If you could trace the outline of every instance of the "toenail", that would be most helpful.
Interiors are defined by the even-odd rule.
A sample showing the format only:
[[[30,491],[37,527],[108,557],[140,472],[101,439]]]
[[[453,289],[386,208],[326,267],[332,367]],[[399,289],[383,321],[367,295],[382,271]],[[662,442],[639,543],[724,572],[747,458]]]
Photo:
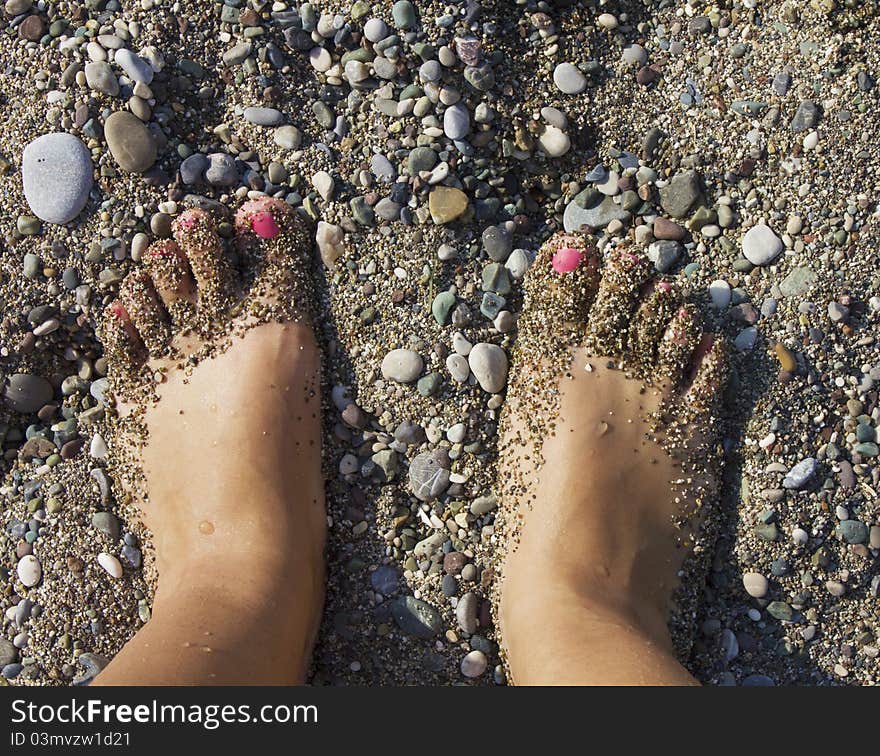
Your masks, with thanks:
[[[124,306],[118,301],[113,301],[109,306],[110,312],[114,315],[122,320],[130,320],[129,314]]]
[[[672,285],[668,282],[661,282],[657,285],[662,291],[667,292],[671,290],[672,289]]]
[[[266,239],[272,239],[280,233],[280,229],[272,214],[267,212],[260,212],[251,217],[251,226],[255,234],[261,238]]]
[[[562,247],[552,256],[552,267],[558,273],[562,274],[574,271],[581,263],[585,256],[583,252],[571,247]]]

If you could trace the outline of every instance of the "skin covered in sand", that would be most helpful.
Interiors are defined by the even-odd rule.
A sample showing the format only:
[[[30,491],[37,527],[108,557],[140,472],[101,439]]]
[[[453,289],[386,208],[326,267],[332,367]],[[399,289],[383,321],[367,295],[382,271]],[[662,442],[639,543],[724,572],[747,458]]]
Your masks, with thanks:
[[[200,210],[186,211],[176,223],[174,242],[158,242],[147,254],[147,271],[135,273],[122,285],[120,300],[110,307],[104,329],[116,392],[121,399],[115,444],[111,445],[116,476],[128,483],[153,534],[159,576],[152,617],[97,678],[96,684],[282,684],[303,682],[323,600],[324,493],[320,469],[320,357],[309,319],[311,291],[306,257],[311,247],[308,231],[284,203],[267,199],[245,204],[238,212],[236,242],[245,267],[241,276],[228,263],[212,217]]]
[[[652,279],[648,261],[633,248],[615,249],[602,264],[589,237],[556,236],[544,245],[529,275],[526,305],[505,418],[499,464],[503,484],[501,525],[508,541],[496,603],[510,677],[515,684],[695,684],[678,659],[669,626],[684,633],[688,609],[700,582],[681,578],[686,555],[707,549],[705,511],[717,495],[717,419],[726,372],[724,343],[703,334],[694,311],[668,281]],[[575,258],[570,249],[579,251],[579,264],[559,266],[557,260]]]

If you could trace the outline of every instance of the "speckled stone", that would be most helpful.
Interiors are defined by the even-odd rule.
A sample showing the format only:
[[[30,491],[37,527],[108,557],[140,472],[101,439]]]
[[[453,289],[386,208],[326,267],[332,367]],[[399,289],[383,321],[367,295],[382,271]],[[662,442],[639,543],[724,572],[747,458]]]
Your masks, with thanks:
[[[77,137],[66,133],[50,133],[35,139],[25,148],[22,158],[22,179],[25,197],[33,213],[47,223],[64,224],[74,219],[86,205],[93,182],[93,167],[89,150]]]

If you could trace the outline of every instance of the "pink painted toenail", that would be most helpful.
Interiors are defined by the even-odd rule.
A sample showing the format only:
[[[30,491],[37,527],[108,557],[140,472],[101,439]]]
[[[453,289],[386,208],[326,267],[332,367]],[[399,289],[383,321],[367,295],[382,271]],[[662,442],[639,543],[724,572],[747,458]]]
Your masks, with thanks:
[[[660,282],[658,285],[661,290],[665,292],[667,292],[671,290],[672,289],[672,285],[670,283],[666,282]]]
[[[193,216],[184,216],[179,219],[178,223],[181,227],[188,230],[193,228],[196,222],[196,218]]]
[[[111,313],[122,320],[127,321],[131,318],[130,317],[125,307],[118,301],[113,301],[109,306]]]
[[[255,234],[261,238],[265,239],[269,239],[273,238],[279,234],[280,230],[273,216],[267,212],[255,213],[251,220],[251,226]]]
[[[585,256],[583,252],[571,247],[562,247],[552,256],[552,267],[558,273],[562,274],[574,271],[581,263]]]

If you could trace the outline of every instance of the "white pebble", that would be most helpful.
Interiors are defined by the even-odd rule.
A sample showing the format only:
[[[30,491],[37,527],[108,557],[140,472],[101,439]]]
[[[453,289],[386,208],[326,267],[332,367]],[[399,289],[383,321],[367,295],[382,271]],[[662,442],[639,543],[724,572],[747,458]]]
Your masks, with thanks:
[[[25,555],[19,561],[17,565],[17,574],[19,579],[25,587],[32,587],[36,585],[40,582],[42,575],[42,567],[40,562],[34,555]]]
[[[462,660],[461,665],[462,674],[466,677],[471,678],[476,678],[480,676],[485,672],[488,665],[488,661],[484,653],[478,650],[473,650],[466,655]]]
[[[118,579],[122,577],[123,571],[122,566],[118,559],[114,556],[105,552],[101,552],[97,558],[98,564],[113,578]]]

